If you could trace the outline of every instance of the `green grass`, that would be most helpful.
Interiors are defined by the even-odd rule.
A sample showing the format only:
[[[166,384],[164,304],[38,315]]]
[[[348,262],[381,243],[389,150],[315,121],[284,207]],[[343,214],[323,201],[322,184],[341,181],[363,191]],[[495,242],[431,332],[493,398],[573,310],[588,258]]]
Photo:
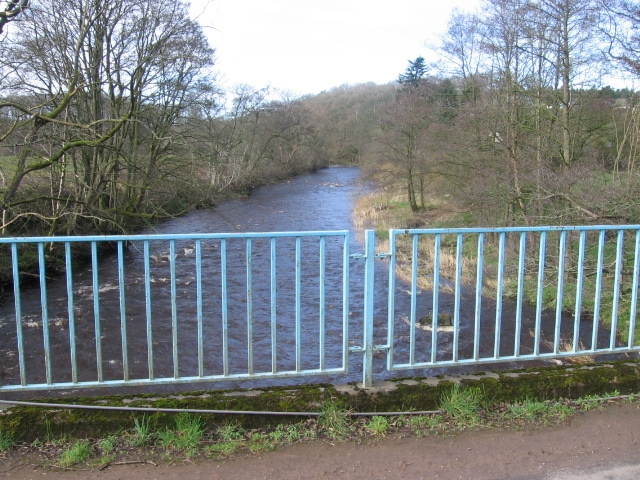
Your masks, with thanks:
[[[126,432],[91,441],[86,439],[71,441],[59,438],[49,442],[32,442],[31,449],[45,449],[49,455],[52,448],[59,451],[56,464],[64,468],[85,464],[93,467],[106,465],[114,461],[124,452],[132,452],[131,438],[145,439],[136,443],[148,454],[146,447],[163,448],[169,458],[179,455],[189,458],[202,454],[214,458],[221,459],[240,452],[263,452],[296,442],[314,440],[319,436],[336,441],[394,434],[423,436],[428,435],[449,435],[466,428],[518,428],[561,423],[580,412],[602,408],[607,400],[591,395],[572,401],[543,401],[530,397],[511,403],[490,402],[480,388],[464,388],[456,384],[442,394],[439,403],[442,414],[394,416],[374,415],[367,421],[349,416],[348,411],[338,402],[332,400],[322,405],[322,415],[299,423],[279,424],[271,428],[245,430],[235,422],[229,422],[208,431],[200,417],[184,412],[174,416],[174,425],[159,432],[151,431],[148,420],[144,417],[137,419],[135,433]],[[0,433],[0,452],[12,447],[13,440]],[[634,396],[619,402],[637,401],[638,397]],[[612,391],[609,396],[620,396],[619,391]]]
[[[550,418],[554,419],[558,421],[563,421],[575,414],[576,412],[575,408],[565,403],[557,402],[551,406],[549,414]]]
[[[102,439],[97,442],[97,446],[100,451],[102,455],[109,455],[113,453],[116,449],[118,444],[118,437],[114,436],[109,436],[109,437]]]
[[[266,450],[272,450],[276,448],[277,442],[268,434],[263,433],[259,432],[254,432],[250,434],[248,441],[248,446],[249,450],[253,453]]]
[[[8,450],[14,446],[15,442],[11,436],[1,431],[0,432],[0,452],[3,452]]]
[[[306,434],[299,425],[292,424],[287,426],[281,424],[277,425],[275,429],[269,432],[255,431],[247,432],[239,428],[233,424],[226,424],[217,429],[217,442],[207,447],[207,451],[215,454],[220,457],[231,455],[246,445],[251,452],[256,452],[266,450],[273,450],[279,445],[290,443],[303,439]]]
[[[350,436],[352,432],[352,426],[346,410],[336,403],[331,401],[324,404],[321,409],[321,414],[318,418],[317,422],[319,428],[325,435],[334,440],[343,440]]]
[[[167,449],[184,453],[185,456],[189,457],[193,456],[197,452],[205,431],[203,423],[200,417],[192,415],[187,412],[181,412],[175,416],[175,424],[174,428],[168,428],[158,433],[158,441],[159,445]]]
[[[390,422],[388,417],[380,416],[373,416],[367,425],[367,429],[371,434],[376,435],[385,435],[388,431],[390,426]]]
[[[301,440],[310,434],[311,430],[307,428],[305,424],[290,424],[286,426],[281,426],[286,433],[286,438],[287,442],[292,443]]]
[[[405,425],[409,427],[416,433],[420,433],[424,429],[431,429],[443,426],[444,422],[444,416],[437,414],[439,415],[416,415],[408,416],[405,421]]]
[[[45,437],[46,441],[50,442],[54,441],[55,437],[54,433],[53,432],[53,424],[51,419],[47,418],[44,419],[46,433]]]
[[[148,418],[144,416],[140,417],[134,417],[134,430],[130,434],[128,438],[128,444],[133,447],[138,447],[147,445],[152,442],[153,438]]]
[[[217,434],[221,439],[225,441],[232,440],[238,440],[244,438],[245,432],[241,427],[234,423],[227,423],[217,428]]]
[[[521,419],[527,421],[532,421],[540,419],[543,415],[548,415],[552,412],[552,408],[545,402],[535,400],[527,398],[519,402],[508,406],[507,416],[516,419]]]
[[[481,390],[477,388],[469,388],[463,389],[456,383],[449,392],[444,394],[440,401],[440,407],[445,413],[450,418],[456,423],[462,426],[471,426],[478,425],[481,419],[480,412],[485,402]]]
[[[242,448],[243,445],[239,442],[231,441],[225,441],[206,446],[205,451],[210,455],[212,455],[218,458],[223,458],[232,455]]]
[[[92,447],[90,441],[85,439],[83,440],[79,440],[73,443],[61,452],[58,458],[58,464],[62,467],[67,467],[85,462],[92,454]]]
[[[581,409],[585,411],[590,410],[602,410],[606,402],[605,397],[617,397],[621,395],[617,389],[605,395],[587,395],[578,399],[573,403]],[[628,400],[633,401],[635,396],[636,395],[631,395]]]

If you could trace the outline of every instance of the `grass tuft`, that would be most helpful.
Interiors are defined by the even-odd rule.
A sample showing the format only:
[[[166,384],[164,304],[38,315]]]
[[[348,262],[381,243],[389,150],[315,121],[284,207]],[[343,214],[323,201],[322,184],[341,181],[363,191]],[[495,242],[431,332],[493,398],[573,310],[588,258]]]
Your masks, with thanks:
[[[8,450],[14,446],[15,444],[13,437],[1,431],[0,432],[0,452],[3,452]]]
[[[145,416],[140,417],[134,417],[134,430],[130,435],[128,440],[128,444],[133,447],[138,447],[145,446],[150,444],[152,440],[152,436],[149,419]]]
[[[246,432],[240,427],[235,423],[226,423],[223,425],[218,427],[216,431],[219,438],[224,441],[235,441],[240,440],[244,438]]]
[[[551,411],[551,407],[545,402],[535,400],[528,398],[526,398],[520,402],[508,406],[507,416],[516,419],[521,419],[527,421],[533,421],[538,419],[545,415],[548,415]]]
[[[118,438],[115,436],[109,436],[109,437],[102,439],[98,441],[97,445],[100,451],[104,455],[109,455],[114,452],[118,444]]]
[[[92,455],[92,447],[89,441],[85,439],[84,440],[80,440],[73,443],[67,448],[62,451],[59,456],[58,463],[61,467],[67,467],[84,462]]]
[[[250,436],[248,445],[251,452],[255,453],[256,452],[268,450],[272,450],[276,448],[276,443],[271,436],[260,432],[253,432]]]
[[[234,441],[224,441],[207,446],[205,449],[208,453],[218,458],[223,458],[231,455],[235,453],[239,450],[242,445],[240,442]]]
[[[188,458],[196,454],[200,443],[204,435],[204,426],[200,417],[192,415],[187,412],[181,412],[175,416],[175,428],[165,430],[158,433],[158,439],[160,446],[168,449],[182,451]]]
[[[383,416],[373,416],[367,425],[367,430],[374,435],[385,435],[389,429],[390,426],[390,422],[388,418]]]
[[[318,418],[318,426],[325,435],[334,440],[343,440],[347,438],[351,435],[352,431],[350,420],[347,414],[349,412],[335,402],[331,401],[326,403],[322,406],[321,413],[322,413]]]
[[[484,400],[481,390],[478,388],[472,388],[462,389],[456,383],[448,393],[443,394],[440,403],[440,407],[446,414],[450,418],[460,425],[469,426],[473,426],[480,423],[480,418],[479,411],[481,410]]]

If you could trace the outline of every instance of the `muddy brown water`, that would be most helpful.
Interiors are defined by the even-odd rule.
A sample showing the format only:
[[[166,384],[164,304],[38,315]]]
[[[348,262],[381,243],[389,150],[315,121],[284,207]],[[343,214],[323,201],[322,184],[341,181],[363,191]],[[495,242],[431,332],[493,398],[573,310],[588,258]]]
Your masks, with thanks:
[[[150,242],[152,329],[147,332],[143,244],[136,241],[128,245],[124,257],[126,341],[123,345],[117,254],[104,255],[98,263],[101,359],[97,358],[95,311],[91,265],[75,270],[73,279],[77,373],[78,381],[96,381],[99,363],[105,380],[121,380],[125,369],[133,380],[149,377],[147,335],[152,336],[154,377],[199,376],[195,242],[181,239],[175,243],[175,308],[171,301],[171,275],[168,242]],[[303,238],[300,243],[300,307],[296,306],[295,239],[277,240],[276,304],[277,324],[271,324],[270,239],[252,240],[252,302],[254,311],[250,343],[247,319],[246,241],[227,241],[228,337],[224,336],[221,319],[221,241],[202,241],[202,374],[247,373],[251,354],[254,373],[277,371],[319,368],[321,345],[319,263],[319,239]],[[358,167],[334,167],[256,189],[249,197],[227,200],[214,209],[196,210],[143,233],[156,234],[324,231],[349,230],[351,237],[350,253],[363,252],[351,220],[354,200],[368,188],[360,182]],[[343,239],[338,236],[326,238],[325,249],[325,368],[338,368],[342,365],[343,319]],[[350,354],[348,374],[318,375],[301,378],[260,379],[91,389],[95,393],[173,392],[188,390],[241,387],[245,388],[323,382],[352,382],[361,380],[361,353]],[[70,341],[67,288],[64,277],[46,282],[53,382],[71,381]],[[28,383],[43,383],[46,379],[40,288],[32,286],[21,289],[26,372]],[[14,385],[20,383],[13,299],[7,299],[0,310],[0,385]],[[354,258],[350,262],[348,346],[362,346],[363,291],[364,261]],[[410,287],[397,279],[395,303],[395,362],[408,362]],[[387,333],[388,270],[386,261],[376,260],[375,345],[385,345]],[[399,376],[445,374],[518,366],[515,362],[494,365],[387,371],[384,352],[377,352],[373,360],[376,380]],[[469,358],[473,351],[475,301],[473,288],[462,289],[459,358]],[[483,298],[479,355],[490,356],[495,344],[495,300]],[[500,354],[509,355],[514,349],[515,305],[504,302]],[[529,353],[534,346],[530,333],[535,317],[535,310],[524,306],[520,352]],[[431,349],[431,331],[416,329],[416,362],[429,360]],[[72,389],[3,394],[5,398],[79,395],[89,390]],[[451,358],[451,332],[442,331],[438,336],[438,359]],[[431,292],[421,291],[417,299],[419,317],[429,312],[432,300]],[[440,312],[453,312],[454,296],[440,292]],[[545,312],[542,321],[542,332],[554,331],[554,312]],[[564,318],[563,334],[571,335],[572,318]],[[590,339],[590,322],[583,322],[581,338]],[[295,329],[296,308],[300,310],[300,330]],[[226,363],[222,354],[225,344],[229,354]],[[128,367],[124,367],[123,348],[127,353]],[[608,331],[599,332],[604,343]],[[541,351],[549,350],[548,342],[541,346]],[[271,355],[274,337],[276,356]]]

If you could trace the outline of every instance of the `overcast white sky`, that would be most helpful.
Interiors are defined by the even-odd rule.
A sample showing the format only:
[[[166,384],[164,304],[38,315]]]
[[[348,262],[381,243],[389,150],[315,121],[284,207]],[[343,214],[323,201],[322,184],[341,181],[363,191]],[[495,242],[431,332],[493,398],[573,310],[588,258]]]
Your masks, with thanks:
[[[192,0],[192,12],[205,27],[211,43],[216,50],[217,69],[227,87],[242,83],[258,87],[269,86],[296,94],[316,93],[347,83],[351,84],[368,82],[385,83],[395,80],[405,69],[409,61],[421,55],[428,59],[427,41],[434,41],[444,32],[453,7],[472,12],[479,4],[480,0]]]

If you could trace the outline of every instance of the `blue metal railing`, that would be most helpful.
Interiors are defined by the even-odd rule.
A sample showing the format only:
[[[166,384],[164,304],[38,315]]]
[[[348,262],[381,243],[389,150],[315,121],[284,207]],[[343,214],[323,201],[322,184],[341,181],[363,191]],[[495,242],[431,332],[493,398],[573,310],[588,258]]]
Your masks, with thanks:
[[[636,331],[640,248],[640,231],[638,226],[586,226],[582,227],[534,227],[528,228],[391,230],[390,238],[389,302],[387,336],[387,369],[394,370],[558,358],[588,361],[595,355],[640,352],[640,340]],[[393,306],[401,292],[396,286],[397,278],[410,278],[409,315],[399,314]],[[451,321],[451,328],[438,325],[443,318]],[[428,281],[420,288],[420,279]],[[398,327],[405,330],[398,335]]]
[[[5,302],[1,317],[3,365],[2,391],[213,381],[345,373],[348,360],[349,280],[349,235],[348,231],[279,233],[19,238],[0,239],[10,250],[13,279],[13,309]],[[20,250],[34,246],[37,251],[37,284],[22,285],[31,277],[20,269]],[[56,277],[47,258],[60,249],[64,266]],[[80,273],[73,271],[78,258],[84,258],[86,265]],[[115,252],[102,252],[104,245],[115,246]],[[294,283],[293,291],[282,287]],[[329,281],[338,287],[327,288]]]
[[[556,359],[591,360],[595,355],[639,352],[637,324],[640,241],[640,226],[592,226],[479,229],[431,229],[393,230],[377,239],[374,231],[365,231],[364,253],[353,253],[348,231],[174,235],[13,238],[0,239],[13,289],[0,310],[0,391],[203,382],[347,374],[350,354],[362,355],[362,381],[370,386],[381,367],[374,352],[386,353],[383,371],[415,370],[449,366]],[[389,277],[383,282],[375,275],[387,267]],[[28,271],[26,257],[37,266]]]

